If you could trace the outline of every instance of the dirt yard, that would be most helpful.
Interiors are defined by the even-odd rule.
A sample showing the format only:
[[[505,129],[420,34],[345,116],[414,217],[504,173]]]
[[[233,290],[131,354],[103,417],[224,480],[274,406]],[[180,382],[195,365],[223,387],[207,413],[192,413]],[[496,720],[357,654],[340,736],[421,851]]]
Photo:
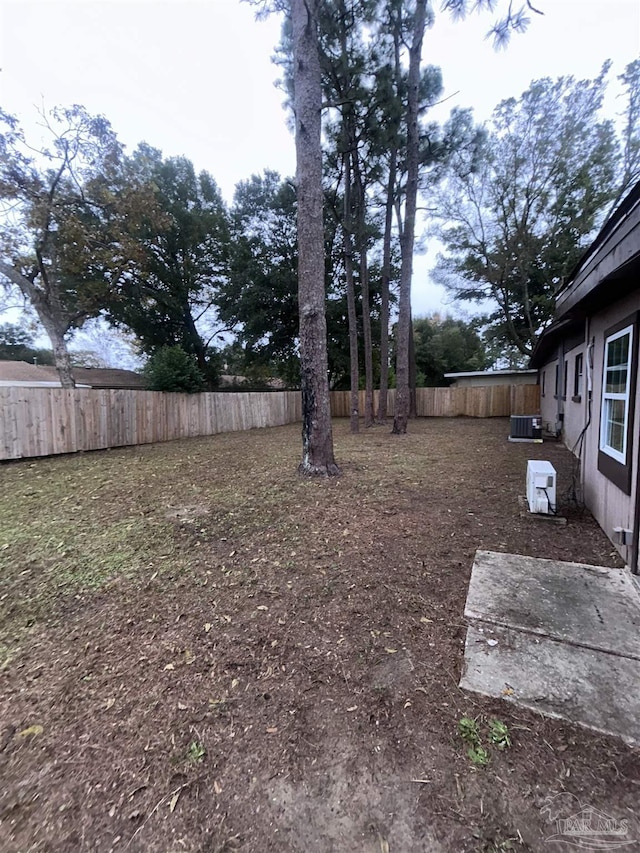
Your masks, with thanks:
[[[315,483],[295,478],[301,443],[297,426],[68,457],[6,464],[0,468],[0,850],[6,853],[40,851],[101,851],[370,853],[539,851],[570,850],[566,843],[544,841],[557,831],[547,799],[562,792],[575,808],[590,806],[629,826],[626,838],[640,841],[640,753],[611,738],[519,709],[505,700],[486,700],[459,690],[465,630],[463,610],[474,552],[479,548],[606,565],[621,565],[610,544],[592,518],[568,504],[566,528],[520,517],[527,458],[547,458],[558,468],[560,495],[570,487],[574,460],[560,445],[508,444],[506,420],[433,419],[410,423],[410,435],[395,438],[382,426],[352,437],[344,420],[335,424],[336,455],[344,473],[340,479]],[[462,717],[475,718],[490,759],[486,767],[474,764],[458,731]],[[494,719],[507,725],[511,746],[500,751],[486,736]]]

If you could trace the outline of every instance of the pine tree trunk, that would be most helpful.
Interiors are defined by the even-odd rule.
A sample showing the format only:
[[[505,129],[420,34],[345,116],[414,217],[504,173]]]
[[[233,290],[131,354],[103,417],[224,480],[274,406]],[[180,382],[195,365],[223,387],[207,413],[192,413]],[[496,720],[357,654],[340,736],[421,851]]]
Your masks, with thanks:
[[[350,429],[352,433],[359,433],[359,364],[357,316],[353,264],[353,238],[352,151],[356,145],[353,110],[353,104],[347,99],[342,107],[342,134],[344,181],[343,224],[343,239],[349,337],[350,363]],[[345,2],[338,2],[337,15],[342,24],[340,34],[342,61],[347,74],[344,84],[344,92],[351,93],[351,81],[349,71],[349,56],[345,23],[347,18]]]
[[[364,186],[357,151],[357,144],[352,147],[353,167],[357,197],[356,207],[357,211],[357,245],[360,261],[360,274],[365,372],[365,410],[364,415],[365,427],[370,427],[374,424],[373,387],[373,374],[371,318],[367,248],[366,219],[366,202]]]
[[[350,156],[348,151],[343,155],[345,176],[343,228],[343,240],[348,320],[350,360],[350,433],[359,433],[359,377],[357,321],[353,272],[353,250],[351,232],[351,179]]]
[[[410,408],[409,367],[409,338],[411,318],[411,292],[419,165],[419,129],[418,120],[421,53],[426,21],[427,0],[416,0],[413,33],[409,62],[407,108],[407,178],[404,226],[401,242],[401,265],[397,343],[396,370],[397,383],[395,416],[392,433],[397,434],[406,434]]]
[[[415,343],[412,316],[410,314],[409,333],[409,395],[410,399],[409,416],[411,418],[417,417],[417,394],[416,390],[417,378],[417,370],[415,352]]]
[[[381,423],[387,419],[388,394],[389,352],[389,302],[391,271],[391,245],[394,210],[397,202],[396,191],[400,118],[396,117],[393,123],[393,140],[390,156],[385,217],[385,228],[383,242],[383,258],[381,292],[381,347],[380,351],[381,371],[378,418]],[[401,22],[397,16],[392,18],[393,24],[395,98],[399,98],[402,88],[401,35]],[[398,230],[401,237],[403,232],[401,215],[398,211]]]
[[[340,473],[334,459],[328,377],[327,339],[325,311],[325,290],[322,169],[321,128],[321,73],[319,60],[316,15],[318,0],[292,0],[291,9],[294,55],[293,60],[297,195],[298,207],[298,243],[299,257],[298,280],[302,411],[303,425],[302,429],[303,449],[299,473],[308,476],[334,476]]]
[[[363,333],[363,339],[365,367],[365,410],[364,415],[365,427],[371,427],[374,423],[373,363],[371,323],[371,315],[369,285],[369,278],[366,239],[360,249],[360,274],[362,293]]]
[[[383,241],[383,257],[381,283],[381,309],[380,318],[381,328],[380,351],[380,386],[377,417],[379,422],[384,422],[387,417],[388,394],[389,356],[389,297],[391,258],[391,244],[396,175],[397,152],[395,148],[391,153],[387,191],[387,197],[385,217],[385,227]]]

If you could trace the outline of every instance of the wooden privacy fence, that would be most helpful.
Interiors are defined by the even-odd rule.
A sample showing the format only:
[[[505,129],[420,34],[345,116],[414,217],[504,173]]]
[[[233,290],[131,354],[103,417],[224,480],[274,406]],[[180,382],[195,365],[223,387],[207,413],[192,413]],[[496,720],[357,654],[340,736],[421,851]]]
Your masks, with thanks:
[[[285,424],[301,420],[300,392],[206,393],[193,395],[129,390],[107,390],[0,387],[0,459],[12,459],[149,443]]]
[[[0,387],[0,460],[24,458],[157,442],[175,439],[289,424],[302,419],[300,392],[203,393],[191,395],[130,390],[104,390],[14,387]],[[535,414],[539,412],[539,387],[530,385],[417,389],[417,414],[421,417],[504,417],[513,414]],[[333,417],[349,417],[350,392],[330,392]],[[389,391],[388,414],[393,415],[395,392]],[[360,415],[364,413],[364,392],[360,392]],[[378,392],[374,392],[377,411]]]
[[[434,387],[416,389],[416,408],[418,417],[452,417],[465,416],[482,418],[493,417],[507,417],[513,414],[538,414],[540,406],[539,385],[496,385],[492,386],[438,388]],[[332,392],[331,399],[332,413],[334,417],[348,417],[350,413],[350,391]],[[391,416],[394,411],[395,391],[390,389],[388,400],[388,412]],[[359,391],[359,409],[361,416],[364,412],[365,398],[365,391]],[[378,391],[374,391],[374,411],[377,412],[378,400]]]

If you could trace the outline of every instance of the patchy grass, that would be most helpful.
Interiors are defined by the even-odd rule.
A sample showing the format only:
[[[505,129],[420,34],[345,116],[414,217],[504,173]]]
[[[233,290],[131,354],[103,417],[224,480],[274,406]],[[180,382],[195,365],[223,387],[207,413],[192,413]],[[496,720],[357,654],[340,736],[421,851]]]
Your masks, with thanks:
[[[66,599],[92,592],[120,579],[131,579],[169,568],[176,569],[181,565],[175,552],[173,524],[159,517],[145,517],[144,505],[136,505],[134,494],[129,491],[141,471],[136,465],[117,481],[109,477],[109,454],[102,454],[100,459],[88,457],[67,457],[6,466],[2,472],[5,487],[0,504],[0,598],[7,609],[0,628],[0,641],[8,654],[27,628],[55,615]]]
[[[549,458],[559,471],[560,493],[572,482],[573,458],[561,446],[508,444],[507,421],[435,420],[414,422],[405,438],[378,427],[351,437],[345,421],[335,425],[336,454],[344,474],[334,481],[303,481],[294,476],[301,446],[298,426],[89,454],[7,464],[0,467],[0,736],[4,789],[0,794],[0,850],[179,851],[414,851],[547,850],[544,799],[562,791],[621,820],[639,837],[632,782],[640,783],[638,754],[617,742],[500,702],[464,694],[457,686],[462,662],[465,596],[473,556],[477,547],[608,565],[620,562],[591,516],[573,513],[566,529],[519,517],[527,458]],[[489,764],[468,759],[459,726],[462,717],[477,724],[475,745],[490,754]]]

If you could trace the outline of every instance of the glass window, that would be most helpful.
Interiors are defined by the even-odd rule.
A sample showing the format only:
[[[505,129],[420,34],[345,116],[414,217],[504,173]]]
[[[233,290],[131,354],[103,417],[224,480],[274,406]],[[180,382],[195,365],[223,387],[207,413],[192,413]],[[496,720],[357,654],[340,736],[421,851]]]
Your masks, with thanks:
[[[581,396],[583,392],[583,379],[584,365],[583,354],[579,353],[575,358],[574,375],[574,396]]]
[[[632,339],[633,327],[629,326],[606,338],[605,344],[600,449],[622,464],[626,464],[627,440],[627,429],[629,414]]]

